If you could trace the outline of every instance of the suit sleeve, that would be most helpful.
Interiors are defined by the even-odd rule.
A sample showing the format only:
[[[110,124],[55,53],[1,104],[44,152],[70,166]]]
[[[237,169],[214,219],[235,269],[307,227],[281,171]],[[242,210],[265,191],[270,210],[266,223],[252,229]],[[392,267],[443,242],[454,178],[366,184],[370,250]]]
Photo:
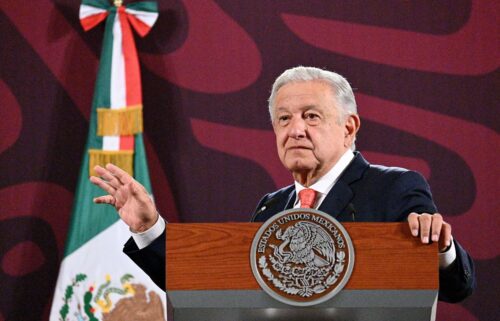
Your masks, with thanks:
[[[457,256],[455,261],[448,267],[439,271],[439,300],[445,302],[454,303],[459,302],[471,295],[476,286],[475,270],[473,261],[469,255],[458,242],[454,240]]]
[[[458,302],[463,300],[471,294],[476,286],[474,262],[471,257],[456,240],[454,240],[457,253],[456,259],[448,268],[439,270],[439,300],[452,303]],[[396,207],[402,221],[404,221],[411,212],[432,214],[438,211],[432,199],[430,188],[425,179],[418,172],[408,171],[401,174],[396,184],[397,190],[401,191],[394,206]]]
[[[421,174],[413,171],[405,171],[400,174],[394,182],[392,190],[391,203],[390,211],[393,213],[398,213],[397,221],[406,221],[409,214],[413,212],[418,213],[437,213],[437,208],[433,201],[432,194],[429,185]]]
[[[161,289],[165,291],[165,255],[166,247],[165,240],[166,242],[165,230],[161,235],[145,248],[141,249],[138,248],[132,237],[127,242],[124,247],[123,252],[133,260]]]

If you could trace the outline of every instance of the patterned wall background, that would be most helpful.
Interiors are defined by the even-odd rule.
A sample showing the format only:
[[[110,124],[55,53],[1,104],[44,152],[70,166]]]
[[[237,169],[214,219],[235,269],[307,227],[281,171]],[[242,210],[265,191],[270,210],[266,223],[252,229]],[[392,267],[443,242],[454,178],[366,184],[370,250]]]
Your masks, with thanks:
[[[438,320],[498,320],[499,248],[499,176],[498,153],[500,149],[499,124],[499,2],[492,0],[393,1],[308,1],[160,0],[160,19],[146,38],[136,40],[141,62],[144,93],[145,137],[155,197],[162,214],[171,222],[248,221],[253,208],[263,194],[290,183],[291,179],[278,160],[266,105],[272,81],[286,68],[298,65],[325,67],[346,76],[356,90],[362,125],[356,146],[370,162],[401,166],[421,171],[430,182],[438,207],[452,225],[454,235],[470,252],[477,264],[478,291],[460,305],[439,304]],[[77,0],[0,0],[0,320],[43,320],[47,318],[62,252],[87,131],[92,96],[103,31],[103,24],[85,34],[79,24]]]

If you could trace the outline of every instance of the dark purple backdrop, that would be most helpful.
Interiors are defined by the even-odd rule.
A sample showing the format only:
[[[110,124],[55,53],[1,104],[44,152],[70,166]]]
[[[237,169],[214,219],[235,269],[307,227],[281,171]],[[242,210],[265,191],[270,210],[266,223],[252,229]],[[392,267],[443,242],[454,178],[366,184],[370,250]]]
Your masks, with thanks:
[[[137,39],[142,70],[144,97],[145,137],[154,191],[161,212],[169,221],[246,221],[262,194],[292,182],[277,158],[266,102],[273,79],[287,68],[301,64],[328,68],[346,76],[355,88],[362,122],[357,146],[371,162],[402,166],[418,170],[428,178],[438,207],[452,225],[454,234],[477,261],[478,291],[461,305],[439,304],[438,320],[497,320],[498,253],[499,171],[497,163],[500,141],[498,133],[499,47],[499,1],[361,1],[265,1],[203,0],[159,1],[160,18],[146,39]],[[103,31],[102,25],[87,33],[83,32],[78,20],[78,0],[1,0],[0,8],[0,320],[46,320],[64,244],[72,202],[88,127],[88,119]]]

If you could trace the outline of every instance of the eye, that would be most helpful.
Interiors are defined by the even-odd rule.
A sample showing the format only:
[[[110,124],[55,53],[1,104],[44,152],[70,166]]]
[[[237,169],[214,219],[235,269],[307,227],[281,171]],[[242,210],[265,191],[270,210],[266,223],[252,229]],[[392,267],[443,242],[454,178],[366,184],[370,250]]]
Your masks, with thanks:
[[[311,112],[304,114],[304,119],[309,123],[315,123],[319,122],[320,118],[320,115],[316,113]]]
[[[282,126],[283,126],[289,123],[291,117],[289,116],[291,115],[279,115],[277,119],[279,124]]]

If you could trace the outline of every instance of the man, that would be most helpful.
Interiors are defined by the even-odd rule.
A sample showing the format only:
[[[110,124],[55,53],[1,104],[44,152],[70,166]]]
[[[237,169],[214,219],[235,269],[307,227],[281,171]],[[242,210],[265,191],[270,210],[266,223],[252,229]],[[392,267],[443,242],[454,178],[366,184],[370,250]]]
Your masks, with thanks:
[[[275,81],[269,101],[269,110],[276,139],[279,157],[285,167],[292,173],[295,184],[263,196],[251,221],[263,221],[284,210],[294,207],[312,207],[328,213],[340,221],[387,222],[408,221],[413,236],[419,237],[422,243],[439,242],[440,277],[439,300],[457,302],[470,295],[475,286],[474,266],[470,257],[451,235],[451,227],[436,210],[428,184],[420,174],[400,168],[391,168],[369,164],[355,148],[354,142],[360,123],[354,96],[349,84],[341,75],[313,67],[296,67],[286,71]],[[157,213],[155,206],[144,188],[125,172],[109,163],[106,168],[96,167],[96,172],[102,178],[90,177],[91,182],[105,190],[109,195],[96,198],[94,202],[114,205],[121,217],[129,226],[133,234],[123,251],[142,268],[160,287],[164,288],[165,222]]]

